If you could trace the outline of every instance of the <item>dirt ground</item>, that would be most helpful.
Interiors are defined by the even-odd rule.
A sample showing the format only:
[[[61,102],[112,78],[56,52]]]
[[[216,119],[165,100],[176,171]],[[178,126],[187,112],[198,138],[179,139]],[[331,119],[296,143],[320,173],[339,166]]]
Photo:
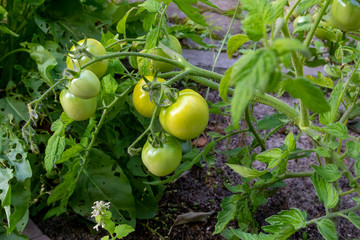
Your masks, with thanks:
[[[232,194],[222,183],[238,184],[241,180],[240,176],[225,165],[226,161],[222,154],[215,154],[216,161],[214,165],[208,168],[203,161],[201,167],[195,166],[188,172],[173,183],[168,184],[164,195],[159,204],[159,213],[154,219],[137,221],[136,231],[124,239],[129,240],[156,240],[160,239],[185,240],[225,239],[219,235],[213,235],[214,227],[217,221],[217,214],[221,209],[220,204],[223,198]],[[267,224],[264,219],[283,210],[294,208],[298,208],[307,212],[309,220],[326,214],[323,206],[319,201],[313,186],[309,178],[285,180],[287,186],[279,189],[257,212],[255,217],[260,227]],[[45,235],[54,240],[100,239],[106,232],[95,232],[92,228],[94,224],[83,219],[79,219],[76,215],[69,214],[51,218],[44,223],[38,219],[33,219]],[[177,216],[189,212],[213,212],[206,222],[190,223],[172,227]],[[360,230],[356,229],[351,223],[344,219],[340,219],[339,223],[340,239],[351,239],[360,238]],[[316,163],[315,155],[310,157],[289,161],[289,171],[305,171],[311,169],[311,165]],[[273,135],[267,143],[268,148],[278,147],[282,145],[288,131],[298,132],[294,127],[288,126]],[[322,239],[314,224],[294,234],[290,239]],[[219,115],[211,115],[207,131],[223,129],[227,126],[229,119]],[[244,134],[231,139],[229,149],[251,143],[252,138]],[[254,116],[259,119],[274,112],[272,108],[256,103]],[[296,144],[298,148],[306,149],[311,147],[311,140],[303,135]],[[347,208],[355,205],[350,195],[342,199],[342,208]],[[219,101],[217,91],[210,91],[209,99],[214,102]],[[217,144],[216,150],[226,150],[226,141]],[[345,190],[347,186],[347,182],[341,178],[340,184]],[[284,95],[283,99],[290,104],[294,102]],[[236,228],[236,220],[229,225]],[[349,166],[354,164],[348,161]]]

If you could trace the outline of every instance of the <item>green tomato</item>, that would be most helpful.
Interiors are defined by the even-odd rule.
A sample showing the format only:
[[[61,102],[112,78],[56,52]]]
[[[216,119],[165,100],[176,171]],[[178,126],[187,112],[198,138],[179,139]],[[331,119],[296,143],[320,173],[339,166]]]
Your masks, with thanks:
[[[106,50],[102,44],[98,41],[94,39],[89,38],[88,37],[87,42],[86,50],[90,53],[96,56],[99,56],[106,55]],[[79,70],[80,66],[82,66],[92,60],[93,59],[87,56],[83,56],[79,59],[73,59],[71,58],[75,56],[72,56],[70,52],[67,57],[66,62],[68,68],[74,70]],[[104,75],[107,70],[108,66],[108,60],[106,59],[101,61],[92,64],[87,67],[86,68],[94,73],[100,78]],[[84,43],[85,39],[84,39],[77,42],[81,45],[85,44]],[[69,51],[73,51],[75,50],[75,46],[71,46],[73,47]]]
[[[182,48],[180,43],[176,37],[172,35],[169,35],[169,39],[165,37],[161,41],[163,44],[172,50],[180,54],[182,54]],[[174,69],[176,67],[171,64],[160,61],[153,61],[153,66],[155,70],[162,72],[168,72]],[[153,49],[153,54],[159,56],[167,58],[170,58],[169,55],[160,48],[158,47],[157,47]]]
[[[100,90],[100,82],[98,78],[92,71],[85,69],[80,72],[79,77],[72,79],[68,86],[69,91],[76,97],[85,99],[92,98],[97,96]]]
[[[69,92],[68,89],[63,89],[60,94],[60,102],[64,111],[68,116],[70,118],[76,121],[80,121],[88,119],[96,112],[97,104],[97,99],[96,97],[87,99],[78,98]]]
[[[311,20],[310,16],[299,16],[297,17],[296,17],[293,23],[293,28],[296,29],[298,27],[300,27],[306,24],[309,24]]]
[[[332,33],[331,33],[325,29],[323,28],[327,28],[331,25],[327,22],[320,22],[315,32],[315,36],[319,39],[324,40],[329,40],[331,36]]]
[[[344,31],[356,31],[360,29],[360,2],[357,0],[333,0],[331,11],[330,24],[335,27]]]
[[[142,79],[140,80],[139,80],[134,89],[133,92],[132,98],[135,109],[143,116],[147,118],[151,118],[156,106],[154,102],[150,101],[150,97],[149,92],[143,90],[143,88],[142,87],[147,83]],[[146,76],[147,79],[151,82],[152,82],[154,77],[152,76]],[[165,79],[160,78],[156,78],[158,82],[165,82]]]
[[[189,140],[198,137],[205,129],[208,123],[209,117],[209,109],[206,101],[201,95],[194,91],[190,89],[187,89],[180,91],[179,96],[176,101],[176,102],[167,107],[160,110],[159,119],[161,125],[166,132],[180,139],[185,140]]]
[[[181,146],[177,139],[172,136],[166,136],[165,142],[159,147],[153,147],[149,141],[146,142],[142,150],[141,158],[144,164],[151,173],[157,176],[165,176],[173,172],[178,167],[181,162],[182,156]]]

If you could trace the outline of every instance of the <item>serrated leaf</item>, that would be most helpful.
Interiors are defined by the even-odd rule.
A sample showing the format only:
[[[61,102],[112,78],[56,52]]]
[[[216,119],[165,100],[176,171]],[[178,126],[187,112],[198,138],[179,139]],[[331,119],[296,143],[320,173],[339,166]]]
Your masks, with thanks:
[[[296,141],[294,137],[293,132],[290,132],[287,136],[284,141],[284,143],[286,146],[288,150],[288,151],[292,152],[291,151],[295,150],[296,146]]]
[[[289,122],[289,120],[287,116],[283,114],[279,113],[273,113],[275,114],[265,116],[264,118],[259,121],[258,120],[257,126],[259,130],[269,130],[280,126],[285,124]]]
[[[329,182],[333,182],[339,179],[342,175],[342,174],[343,173],[339,172],[338,167],[334,164],[328,164],[324,166],[318,166],[312,165],[312,166],[316,172],[317,173],[327,181]]]
[[[237,237],[241,239],[242,240],[275,240],[275,235],[270,234],[266,234],[262,233],[258,234],[244,233],[246,232],[241,231],[241,229],[238,229],[230,228],[231,232]]]
[[[74,157],[75,157],[83,151],[84,151],[84,147],[82,145],[78,144],[77,144],[64,151],[61,156],[60,160],[59,160],[55,163],[58,164],[65,162]]]
[[[265,89],[276,66],[277,62],[276,56],[273,51],[269,50],[258,50],[258,51],[245,55],[236,62],[233,66],[230,77],[231,76],[230,85],[235,85],[235,88],[232,101],[231,102],[231,111],[233,123],[234,127],[238,127],[238,123],[244,110],[248,104],[249,101],[254,97],[255,91],[259,90],[261,92],[265,91]]]
[[[196,5],[197,1],[198,0],[173,0],[173,3],[175,3],[181,11],[185,14],[193,21],[203,26],[208,26],[205,19],[201,13],[200,14],[200,9],[197,8],[193,5]]]
[[[274,215],[265,219],[270,225],[263,226],[262,229],[267,232],[272,233],[277,233],[282,229],[288,225],[292,225],[295,230],[298,230],[302,228],[306,227],[306,222],[307,216],[306,212],[299,210],[301,209],[293,208],[289,209],[291,210],[284,210],[280,212],[276,215]]]
[[[339,122],[328,125],[324,129],[325,131],[331,135],[332,135],[342,140],[345,140],[349,138],[348,131],[348,130],[345,124],[340,122]]]
[[[322,113],[319,114],[319,120],[321,124],[326,125],[327,125],[334,122],[338,109],[337,105],[338,101],[338,100],[341,96],[342,88],[342,81],[338,81],[338,82],[331,93],[329,100],[328,98],[328,103],[331,108],[331,111]]]
[[[265,174],[267,171],[266,169],[261,171],[255,169],[251,169],[240,165],[232,164],[226,164],[237,173],[243,177],[250,178],[256,178]]]
[[[319,71],[318,72],[317,78],[318,76],[318,82],[316,84],[320,86],[325,87],[332,89],[334,88],[334,83],[331,79],[331,78],[325,76]]]
[[[328,208],[334,208],[337,204],[339,200],[339,197],[333,185],[325,180],[321,175],[315,172],[311,177],[311,181],[312,181],[315,188],[318,196],[321,202]]]
[[[346,144],[347,151],[349,155],[351,158],[359,160],[360,158],[360,143],[358,142],[350,141],[349,140]]]
[[[55,163],[60,160],[62,154],[65,149],[66,144],[65,141],[65,137],[63,132],[63,128],[65,127],[61,120],[56,120],[52,125],[52,129],[55,130],[54,134],[49,138],[45,151],[45,157],[44,159],[46,171],[49,173],[52,169]]]
[[[116,29],[118,32],[118,33],[122,34],[126,34],[126,22],[129,15],[132,11],[136,9],[134,6],[133,8],[129,9],[125,15],[123,17],[118,23],[116,27]]]
[[[10,114],[16,121],[18,123],[21,121],[27,121],[29,118],[28,109],[26,105],[23,101],[18,100],[14,97],[6,97],[1,99],[0,100],[0,111],[5,118],[6,120],[10,120]]]
[[[137,6],[141,7],[145,8],[148,11],[154,13],[160,12],[159,11],[161,7],[160,3],[156,0],[147,0],[141,4],[140,4]]]
[[[318,113],[322,113],[330,111],[330,107],[326,100],[322,91],[317,87],[312,84],[308,79],[304,78],[297,78],[295,79],[287,79],[282,82],[282,86],[284,90],[288,92],[293,98],[297,98],[301,99],[306,106],[312,111]]]
[[[132,232],[136,231],[135,230],[132,226],[125,224],[119,224],[121,225],[117,225],[115,228],[116,237],[119,239],[126,237],[126,236]]]
[[[9,168],[0,168],[0,190],[1,190],[0,194],[1,206],[3,207],[10,204],[5,201],[9,192],[10,193],[12,192],[8,190],[10,189],[11,191],[11,187],[8,181],[14,177],[13,172],[13,170]]]
[[[50,87],[53,83],[53,80],[51,76],[50,71],[58,64],[57,61],[53,55],[46,49],[41,45],[40,44],[32,43],[25,43],[25,44],[30,50],[30,56],[37,64],[38,69],[43,81],[47,83]]]
[[[282,150],[278,148],[274,148],[274,149],[269,150],[256,155],[256,160],[269,164],[267,168],[272,169],[278,165],[281,161],[283,158],[284,154],[283,150]]]
[[[14,175],[17,178],[18,182],[23,182],[27,179],[32,177],[32,172],[30,164],[27,158],[27,153],[25,149],[24,143],[19,140],[20,139],[14,138],[16,139],[12,139],[7,143],[9,144],[9,148],[5,153],[5,155],[10,165],[14,167],[15,168]]]
[[[227,47],[227,54],[229,59],[231,59],[233,54],[239,49],[242,45],[250,40],[248,36],[246,35],[240,34],[236,34],[238,35],[234,35],[228,40]]]
[[[321,0],[304,0],[302,1],[301,1],[297,8],[297,13],[300,14],[304,12],[317,4],[321,2]]]
[[[281,56],[290,52],[297,51],[301,53],[305,56],[308,57],[311,55],[308,48],[300,41],[298,39],[292,38],[278,38],[280,39],[276,39],[271,46],[272,49],[276,52],[278,56]]]
[[[335,226],[334,222],[329,219],[324,219],[318,222],[317,223],[317,227],[322,236],[327,240],[336,240],[338,239],[337,236],[336,226]]]
[[[76,183],[75,180],[77,176],[78,172],[80,168],[80,162],[78,161],[74,161],[71,165],[71,169],[64,175],[62,177],[62,182],[55,187],[51,193],[47,200],[47,204],[49,205],[57,201],[69,198],[72,194]]]
[[[101,81],[102,86],[102,90],[103,88],[105,94],[115,94],[115,93],[117,89],[119,84],[117,82],[110,74],[105,76],[104,76]]]
[[[315,150],[316,153],[322,157],[323,157],[327,158],[331,156],[328,150],[325,149],[321,147],[317,147]]]
[[[118,164],[109,156],[97,149],[92,149],[90,153],[83,171],[77,183],[69,203],[75,212],[83,216],[91,214],[90,213],[94,202],[100,200],[111,202],[110,210],[112,213],[113,218],[128,224],[133,225],[135,224],[135,201],[129,180]],[[120,211],[125,211],[127,216],[126,219]]]
[[[217,217],[218,221],[215,226],[215,229],[214,234],[217,234],[223,231],[230,221],[232,221],[235,217],[237,209],[237,204],[240,199],[240,195],[234,195],[227,197],[223,198],[222,202],[220,205],[223,209],[219,212]]]
[[[360,229],[360,216],[357,215],[353,212],[352,212],[348,214],[347,219],[356,226],[356,228]]]

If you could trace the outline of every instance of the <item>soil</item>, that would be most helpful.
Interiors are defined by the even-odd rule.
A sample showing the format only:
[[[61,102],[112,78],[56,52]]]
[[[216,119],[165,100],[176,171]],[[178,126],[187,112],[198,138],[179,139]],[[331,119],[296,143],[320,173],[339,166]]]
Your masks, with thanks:
[[[208,167],[204,161],[200,166],[195,166],[173,183],[167,184],[165,193],[159,204],[158,214],[154,219],[137,221],[136,231],[129,235],[126,240],[156,240],[160,239],[183,240],[190,240],[225,239],[219,235],[213,235],[215,225],[217,221],[217,214],[221,209],[220,205],[223,198],[233,194],[222,184],[226,182],[234,185],[241,182],[241,177],[224,164],[227,162],[223,154],[215,153],[216,160],[214,165]],[[287,186],[281,188],[272,196],[268,198],[268,202],[260,207],[255,216],[260,227],[267,224],[264,219],[281,211],[292,208],[298,208],[307,212],[308,220],[325,214],[324,207],[317,197],[313,186],[309,178],[286,179]],[[94,224],[81,219],[77,215],[67,214],[55,217],[43,222],[35,218],[34,220],[44,234],[55,240],[99,239],[107,233],[105,231],[95,232],[92,228]],[[206,222],[189,223],[171,227],[178,215],[191,212],[203,212],[212,213]],[[360,238],[360,231],[345,219],[341,218],[339,224],[340,239],[349,239]],[[311,169],[311,164],[316,164],[316,157],[312,154],[310,157],[289,161],[289,171],[305,171]],[[295,127],[288,125],[270,138],[266,147],[270,149],[283,145],[283,141],[289,131],[298,132]],[[207,131],[221,131],[228,126],[230,118],[211,114],[210,120]],[[322,239],[315,225],[311,225],[293,235],[290,239]],[[229,145],[229,149],[251,143],[252,139],[249,135],[243,134],[232,138]],[[265,105],[255,104],[254,115],[258,120],[275,112]],[[307,149],[311,148],[312,144],[309,138],[302,136],[297,143],[298,148]],[[349,195],[342,199],[342,209],[356,205]],[[210,91],[209,100],[216,102],[220,100],[216,91]],[[215,150],[220,151],[225,150],[227,142],[223,141],[217,144]],[[292,105],[295,101],[285,95],[281,99]],[[343,189],[348,188],[345,180],[341,179],[340,184]],[[236,220],[229,225],[236,228]],[[346,159],[348,165],[353,165],[350,161]]]

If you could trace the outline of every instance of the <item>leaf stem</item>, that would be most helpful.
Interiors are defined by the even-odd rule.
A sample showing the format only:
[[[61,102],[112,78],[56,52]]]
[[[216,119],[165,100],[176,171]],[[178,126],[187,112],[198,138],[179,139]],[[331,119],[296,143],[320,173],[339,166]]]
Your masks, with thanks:
[[[249,128],[250,131],[252,132],[258,143],[261,147],[261,150],[263,151],[267,150],[266,149],[265,145],[263,141],[260,137],[258,133],[256,131],[254,127],[250,118],[249,109],[249,107],[246,107],[245,110],[245,119]]]
[[[350,208],[335,212],[327,214],[327,215],[320,217],[316,218],[306,222],[306,225],[309,225],[315,223],[324,219],[327,219],[336,217],[340,215],[345,214],[352,212],[356,212],[355,211],[360,209],[360,206],[356,206],[351,208]]]

